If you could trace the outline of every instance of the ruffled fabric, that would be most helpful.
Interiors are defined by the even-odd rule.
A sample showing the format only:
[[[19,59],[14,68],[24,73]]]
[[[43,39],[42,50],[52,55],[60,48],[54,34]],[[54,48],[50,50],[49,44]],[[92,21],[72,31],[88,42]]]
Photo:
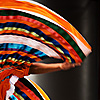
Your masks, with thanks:
[[[10,83],[14,83],[13,85],[15,86],[15,90],[12,95],[11,94],[9,98],[10,98],[10,100],[17,100],[18,99],[18,100],[50,100],[49,97],[45,93],[36,83],[25,77],[24,78],[17,79],[17,82],[16,83],[14,83],[14,80],[16,80],[16,77],[15,76],[13,76],[13,82]],[[12,89],[10,90],[9,93],[14,90],[13,89],[14,87],[12,86]]]
[[[29,3],[27,0],[23,1],[25,0],[12,0],[14,1],[9,1],[9,3],[6,3],[6,2],[2,4],[2,3],[0,4],[1,6],[1,8],[11,9],[20,11],[25,12],[26,12],[33,15],[38,16],[49,21],[53,22],[53,23],[58,25],[65,30],[70,32],[76,36],[81,42],[82,40],[82,43],[86,45],[90,50],[91,48],[85,40],[80,34],[70,23],[60,16],[51,10],[46,7],[41,5],[41,4],[34,2],[30,1],[32,2],[29,1]],[[4,1],[0,1],[2,2]]]
[[[43,33],[59,42],[64,48],[66,48],[70,54],[74,59],[75,60],[77,61],[75,62],[82,62],[81,59],[83,60],[85,57],[85,56],[77,45],[70,37],[68,33],[67,31],[67,33],[62,29],[56,25],[54,25],[54,24],[47,21],[38,17],[32,15],[26,14],[28,13],[20,12],[15,10],[15,13],[13,10],[9,10],[9,13],[11,14],[8,14],[13,16],[2,16],[0,17],[2,18],[1,22],[3,21],[3,23],[6,22],[2,20],[6,19],[4,20],[9,19],[10,22],[10,19],[12,23],[12,21],[14,22],[16,21],[12,19],[16,19],[17,21],[18,22],[27,24],[27,25],[32,27],[35,28],[36,28],[42,31]],[[29,30],[25,30],[25,29],[18,28],[19,31],[24,31],[24,32],[26,31],[29,35],[30,31]],[[44,36],[41,34],[41,36],[38,32],[38,34],[33,34],[35,33],[31,34],[36,37],[35,39],[38,37]],[[16,27],[13,27],[13,28],[9,27],[9,30],[14,30],[14,29],[17,30]],[[7,10],[4,11],[4,9],[1,13],[1,14],[6,15],[6,14],[8,15],[6,11],[6,13],[3,13]],[[30,22],[32,23],[27,23]],[[15,16],[16,15],[18,16]],[[22,16],[19,16],[20,15]],[[23,17],[24,16],[26,17]]]
[[[12,66],[11,68],[8,64],[7,66],[4,66],[4,68],[1,68],[0,73],[0,100],[4,100],[4,99],[6,95],[6,91],[10,89],[10,85],[9,80],[12,75],[16,75],[17,77],[21,78],[25,76],[29,75],[29,67],[28,66],[24,67],[26,66],[22,67],[24,66],[19,67],[21,66],[16,67]],[[8,75],[9,77],[7,80]]]
[[[31,88],[27,86],[27,84],[31,84],[31,81],[29,79],[26,85],[22,80],[26,81],[24,79],[20,80],[20,78],[24,78],[23,77],[28,75],[29,69],[32,63],[43,60],[44,59],[52,57],[58,59],[62,59],[62,60],[70,63],[81,62],[86,58],[91,51],[91,47],[78,31],[66,20],[56,13],[55,12],[40,4],[30,0],[4,0],[0,0],[0,100],[4,100],[6,96],[6,91],[8,91],[7,98],[10,97],[12,100],[17,98],[19,100],[19,99],[24,100],[22,99],[33,100],[49,100],[49,99],[42,91],[37,85],[33,83],[34,84],[32,87],[37,86],[34,88],[38,87],[36,94],[34,92],[35,89],[31,90]],[[11,81],[13,76],[18,77],[19,79],[13,83]],[[13,90],[9,96],[10,91],[13,87]],[[16,91],[13,93],[14,89]]]

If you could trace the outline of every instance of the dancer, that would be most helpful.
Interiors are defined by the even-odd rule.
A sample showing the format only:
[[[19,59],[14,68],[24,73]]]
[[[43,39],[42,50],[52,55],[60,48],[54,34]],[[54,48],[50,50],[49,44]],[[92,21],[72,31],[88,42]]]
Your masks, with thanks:
[[[53,11],[46,7],[36,2],[29,0],[0,0],[0,100],[9,100],[7,99],[14,100],[20,100],[18,99],[25,100],[23,99],[30,100],[50,100],[48,97],[42,90],[39,86],[27,78],[23,77],[32,74],[41,74],[46,73],[63,70],[67,70],[76,66],[80,66],[84,59],[88,56],[91,51],[91,47],[78,31],[66,20],[62,17]],[[38,62],[47,58],[51,58],[62,59],[64,63],[48,64],[38,63]]]

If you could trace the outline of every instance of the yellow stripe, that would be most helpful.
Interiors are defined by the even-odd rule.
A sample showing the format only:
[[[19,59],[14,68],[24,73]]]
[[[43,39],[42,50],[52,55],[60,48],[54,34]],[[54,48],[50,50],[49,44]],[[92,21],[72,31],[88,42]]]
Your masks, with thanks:
[[[43,90],[35,83],[29,79],[31,82],[40,93],[45,99],[46,100],[51,100],[49,98]]]
[[[20,95],[15,92],[13,93],[17,96],[22,100],[24,100],[24,98]]]
[[[67,58],[71,64],[71,60],[70,57],[67,57]]]
[[[46,43],[50,44],[51,45],[55,48],[61,53],[64,54],[64,53],[60,48],[55,46],[54,44],[50,42],[45,40],[44,38],[39,36],[39,35],[34,32],[31,32],[27,30],[21,28],[11,27],[13,28],[9,27],[6,27],[2,30],[0,31],[13,29],[15,30],[16,28],[18,32],[19,31],[24,32],[28,34],[29,33],[36,37],[40,39]],[[69,60],[71,60],[70,57]],[[66,55],[66,57],[67,57],[67,56]]]
[[[29,60],[25,61],[21,59],[18,60],[18,59],[13,58],[9,57],[8,59],[11,60],[15,62],[19,61],[19,62],[23,63],[28,62],[26,63],[30,64],[30,61]],[[3,59],[4,60],[0,60],[0,63],[5,62],[6,62],[7,59]]]
[[[48,41],[47,41],[42,37],[41,37],[37,34],[35,32],[31,32],[27,30],[20,28],[16,29],[19,31],[21,31],[26,33],[30,33],[35,36],[39,38],[46,43],[47,43],[53,46],[54,47],[63,54],[65,53],[58,47],[57,47],[52,43]],[[8,30],[13,29],[10,27],[6,28],[6,27],[2,30]],[[16,27],[12,27],[14,28]]]
[[[6,2],[3,1],[5,0],[0,0],[0,7],[3,8],[1,7],[5,8],[9,8],[7,9],[11,8],[15,9],[19,9],[23,11],[26,11],[28,13],[33,13],[37,14],[35,13],[39,14],[38,17],[40,14],[40,18],[42,14],[42,18],[44,15],[45,19],[49,20],[47,18],[51,19],[50,20],[51,22],[51,20],[55,23],[56,23],[60,26],[61,26],[70,32],[80,40],[87,48],[91,50],[91,48],[89,44],[87,42],[75,28],[67,21],[57,15],[50,10],[48,10],[48,9],[43,7],[39,5],[33,4],[35,3],[30,3],[25,1],[21,1],[19,2],[15,0],[9,0]]]

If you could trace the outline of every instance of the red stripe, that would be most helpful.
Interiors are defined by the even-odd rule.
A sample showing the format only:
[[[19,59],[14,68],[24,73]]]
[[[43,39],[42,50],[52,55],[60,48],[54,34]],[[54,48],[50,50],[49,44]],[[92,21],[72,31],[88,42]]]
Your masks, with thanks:
[[[38,96],[37,97],[33,91],[32,91],[21,82],[19,81],[14,85],[16,86],[27,95],[30,99],[35,100],[40,100]]]
[[[13,93],[13,94],[18,100],[22,100],[20,98]]]
[[[64,48],[68,50],[73,59],[75,59],[76,62],[82,62],[81,58],[79,56],[76,52],[66,40],[54,30],[46,25],[38,21],[31,18],[26,17],[18,15],[16,16],[0,16],[0,20],[10,20],[17,19],[17,21],[20,20],[27,22],[29,22],[29,26],[33,27],[32,26],[31,23],[35,23],[33,24],[38,25],[38,30],[39,28],[42,32],[44,29],[48,32],[45,32],[46,35],[48,35],[59,42]],[[49,32],[52,34],[47,33]],[[2,21],[1,22],[2,24]]]

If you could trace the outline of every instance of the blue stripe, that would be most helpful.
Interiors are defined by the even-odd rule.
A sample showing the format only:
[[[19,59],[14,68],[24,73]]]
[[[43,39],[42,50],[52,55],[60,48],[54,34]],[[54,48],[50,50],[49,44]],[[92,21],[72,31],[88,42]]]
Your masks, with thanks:
[[[8,56],[19,60],[21,59],[25,61],[28,61],[28,59],[31,63],[36,61],[34,60],[36,59],[32,59],[27,56],[22,56],[16,53],[12,54],[8,54],[3,55],[0,54],[0,60],[7,59],[7,56],[10,55]]]
[[[13,43],[2,43],[1,45],[0,43],[0,48],[1,50],[6,48],[11,49],[9,48],[14,49],[18,49],[22,51],[24,50],[28,52],[32,51],[30,50],[33,49],[33,48],[26,45]]]
[[[9,76],[5,77],[2,81],[6,80],[4,79],[9,79],[11,77]]]
[[[6,23],[0,23],[1,27],[0,25],[1,28],[8,27],[10,27],[23,28],[31,32],[35,32],[36,33],[40,36],[41,36],[46,40],[53,43],[53,44],[61,49],[64,53],[66,55],[71,58],[72,62],[76,62],[74,60],[70,55],[68,51],[69,50],[67,50],[61,46],[59,42],[58,42],[52,38],[49,37],[43,33],[43,32],[36,28],[33,28],[25,24],[20,23],[16,22],[8,22]]]
[[[15,51],[21,51],[26,53],[31,54],[34,56],[36,56],[41,59],[48,58],[48,56],[44,53],[36,49],[30,47],[26,45],[21,44],[9,43],[4,43],[0,44],[0,51],[4,51],[4,50],[8,51],[6,50],[10,51],[8,50]],[[3,55],[1,53],[0,58],[0,60],[5,59],[7,59],[9,56],[15,58],[19,60],[20,59],[22,59],[26,61],[29,60],[31,62],[36,62],[34,61],[36,60],[32,59],[26,55],[27,56],[22,56],[18,54],[17,53],[17,52],[13,54],[9,54]]]
[[[28,96],[17,87],[15,85],[15,92],[20,95],[26,100],[31,100]]]
[[[32,53],[37,55],[42,54],[44,53],[38,50],[33,48],[26,45],[13,43],[1,43],[0,46],[0,50],[7,50],[11,49],[9,50],[18,49],[18,51],[23,51],[23,52],[27,51],[27,53],[32,54]],[[45,52],[44,54],[46,55]]]
[[[19,100],[13,95],[11,95],[10,98],[10,100]]]
[[[35,54],[38,55],[36,54],[41,54],[41,52],[40,51],[36,51]]]

